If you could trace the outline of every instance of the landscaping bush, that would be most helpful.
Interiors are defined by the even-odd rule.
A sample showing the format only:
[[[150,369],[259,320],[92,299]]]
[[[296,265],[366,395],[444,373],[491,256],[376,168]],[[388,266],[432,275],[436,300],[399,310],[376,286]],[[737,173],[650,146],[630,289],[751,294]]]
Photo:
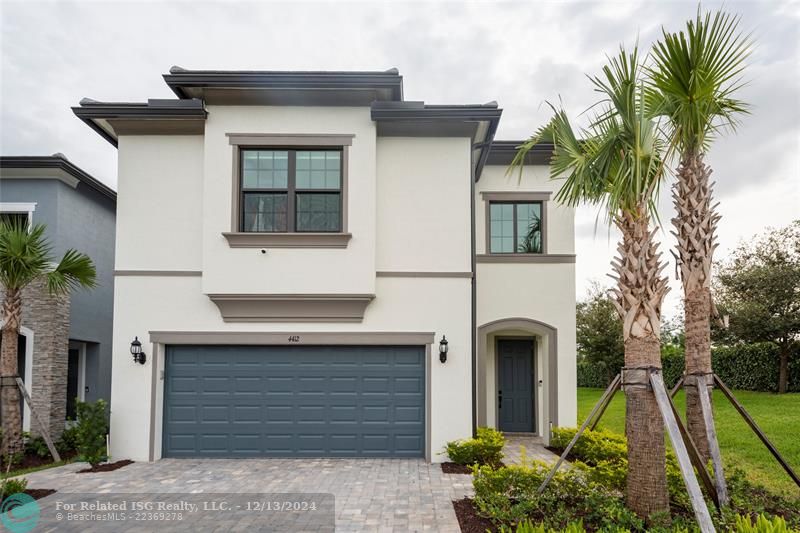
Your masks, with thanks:
[[[572,449],[570,455],[574,470],[582,471],[586,480],[620,495],[624,493],[628,468],[626,440],[624,436],[605,430],[585,431]],[[728,491],[731,499],[731,508],[714,517],[720,530],[731,531],[737,529],[737,513],[748,515],[762,514],[769,520],[776,516],[783,517],[791,527],[800,528],[800,501],[785,498],[747,480],[745,473],[738,469],[728,469],[727,474]],[[668,448],[666,458],[667,485],[673,512],[672,523],[677,519],[690,522],[694,513],[673,451]],[[554,428],[550,446],[562,452],[576,433],[575,428]],[[672,532],[672,525],[663,530]],[[651,523],[649,530],[655,530]],[[709,501],[709,509],[714,506]],[[665,523],[671,522],[668,516]]]
[[[503,456],[502,452],[505,442],[503,434],[495,429],[482,427],[477,429],[477,437],[473,438],[448,442],[446,445],[446,453],[452,462],[464,465],[483,465],[500,466]]]
[[[631,511],[625,507],[619,495],[588,479],[584,470],[579,468],[558,471],[542,495],[537,495],[537,490],[550,470],[550,465],[535,461],[526,466],[516,465],[494,469],[488,466],[475,467],[473,481],[475,493],[474,502],[477,512],[499,526],[517,524],[527,520],[542,524],[547,528],[564,528],[581,519],[589,530],[607,529],[617,527],[625,529],[642,530],[645,524]]]
[[[41,436],[33,436],[23,434],[25,453],[35,455],[42,458],[50,456],[49,449],[43,437]]]
[[[76,451],[78,447],[78,431],[77,426],[72,426],[64,430],[59,440],[55,444],[57,450],[59,454],[66,455]]]
[[[77,402],[77,423],[76,427],[77,447],[79,454],[79,460],[87,462],[94,467],[107,460],[106,439],[108,428],[106,402],[101,399],[94,402]]]
[[[23,493],[27,488],[27,480],[24,478],[15,478],[13,479],[9,479],[3,480],[2,485],[0,485],[0,501],[4,497],[8,495],[19,493]]]
[[[776,344],[764,343],[717,347],[712,350],[712,365],[715,372],[732,389],[772,392],[777,392],[779,367],[778,348]],[[605,388],[608,384],[608,370],[603,362],[593,363],[584,360],[577,362],[577,382],[579,387]],[[673,387],[683,373],[685,360],[683,353],[679,350],[665,349],[662,353],[662,371],[665,384],[668,388]],[[790,358],[789,368],[788,389],[791,392],[800,392],[800,356]]]

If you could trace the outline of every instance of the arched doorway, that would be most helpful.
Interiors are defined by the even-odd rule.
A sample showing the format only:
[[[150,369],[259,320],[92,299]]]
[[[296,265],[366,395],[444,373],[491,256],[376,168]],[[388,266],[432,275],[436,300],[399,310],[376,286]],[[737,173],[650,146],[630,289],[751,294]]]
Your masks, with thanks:
[[[557,344],[557,328],[543,322],[523,317],[511,317],[488,322],[478,328],[478,367],[477,378],[478,425],[514,431],[529,431],[521,428],[530,427],[530,432],[542,436],[545,443],[549,443],[551,427],[558,424]],[[530,379],[517,381],[517,390],[513,392],[516,402],[525,402],[526,384],[530,382],[530,424],[525,416],[510,422],[505,416],[508,412],[508,406],[504,411],[501,398],[504,376],[530,371]],[[505,390],[505,405],[510,405],[509,390]],[[513,370],[509,368],[509,364],[518,365]],[[506,379],[505,386],[509,388],[510,382]],[[525,363],[527,356],[530,362]]]

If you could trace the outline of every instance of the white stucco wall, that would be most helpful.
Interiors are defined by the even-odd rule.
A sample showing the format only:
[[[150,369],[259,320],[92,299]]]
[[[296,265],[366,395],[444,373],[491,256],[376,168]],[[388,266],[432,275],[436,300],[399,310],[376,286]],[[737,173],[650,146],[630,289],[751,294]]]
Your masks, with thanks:
[[[204,188],[203,249],[203,290],[207,293],[374,293],[375,252],[376,170],[376,135],[369,108],[330,107],[209,106],[205,134],[203,184]],[[221,233],[231,231],[232,173],[234,151],[225,133],[310,134],[354,134],[349,152],[348,179],[348,230],[353,236],[346,249],[271,249],[264,255],[257,249],[231,249]]]
[[[411,271],[470,272],[470,161],[469,157],[470,143],[469,138],[408,138],[382,137],[378,139],[377,271]]]
[[[471,429],[470,391],[471,377],[470,278],[376,277],[377,270],[429,272],[469,272],[469,142],[464,139],[376,139],[368,110],[313,108],[313,112],[242,107],[235,109],[210,108],[206,137],[123,137],[120,143],[120,216],[126,220],[118,226],[119,270],[203,270],[203,276],[117,276],[115,286],[114,369],[112,384],[111,453],[117,459],[149,460],[151,400],[155,394],[155,458],[160,457],[163,381],[158,378],[155,391],[151,386],[153,355],[164,349],[149,342],[149,331],[332,332],[429,332],[449,338],[450,355],[446,364],[439,363],[436,344],[431,348],[429,453],[433,462],[445,459],[439,453],[448,440],[469,436]],[[225,133],[354,133],[349,172],[349,230],[354,237],[344,250],[291,249],[287,250],[230,249],[221,234],[230,228],[232,151]],[[376,293],[361,323],[225,323],[206,293]],[[150,357],[143,367],[132,362],[128,345],[138,335]],[[145,201],[149,210],[147,224],[137,224],[137,204]],[[408,186],[416,190],[418,197],[405,192]]]
[[[545,323],[557,330],[558,384],[558,425],[563,426],[575,425],[577,416],[575,314],[575,264],[571,262],[553,263],[479,263],[477,267],[477,322],[479,327],[490,322],[513,318],[525,318]],[[481,191],[553,192],[553,198],[561,183],[549,179],[549,169],[545,166],[527,166],[520,181],[518,173],[506,177],[506,166],[486,166],[477,185],[476,204],[476,226],[478,255],[486,253],[485,238],[485,202],[480,196]],[[546,204],[547,254],[574,254],[574,209],[557,204],[552,198]],[[530,335],[530,332],[508,330],[491,335],[487,342],[486,359],[478,363],[486,373],[486,425],[496,425],[496,382],[494,340],[497,336]],[[548,399],[544,393],[547,383],[547,340],[537,335],[537,378],[543,380],[543,387],[537,384],[537,420],[539,433],[543,432],[547,417]]]
[[[507,176],[505,166],[492,165],[485,167],[476,188],[476,227],[477,249],[478,254],[486,253],[485,226],[485,203],[481,197],[480,192],[504,191],[523,192],[552,192],[552,197],[547,206],[547,253],[552,254],[575,254],[574,223],[574,209],[559,205],[554,200],[555,194],[562,182],[549,180],[549,167],[542,165],[525,166],[521,180],[517,171]]]

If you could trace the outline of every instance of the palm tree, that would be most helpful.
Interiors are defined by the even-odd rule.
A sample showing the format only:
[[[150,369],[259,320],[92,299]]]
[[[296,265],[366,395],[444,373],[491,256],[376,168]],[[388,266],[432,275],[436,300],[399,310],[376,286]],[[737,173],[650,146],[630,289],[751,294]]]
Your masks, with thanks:
[[[51,295],[66,295],[77,287],[93,288],[96,283],[96,271],[93,263],[88,256],[71,249],[66,251],[58,264],[54,264],[50,254],[51,248],[44,235],[45,225],[28,226],[27,222],[16,220],[0,220],[0,283],[6,291],[2,307],[2,341],[0,351],[0,373],[4,380],[18,376],[17,360],[18,338],[21,322],[23,289],[37,280],[44,280]],[[2,452],[6,453],[18,451],[21,445],[20,394],[15,386],[3,386],[0,395],[0,408],[2,412]]]
[[[666,279],[661,273],[666,265],[661,260],[650,224],[664,168],[663,159],[665,144],[651,113],[645,106],[644,89],[639,80],[642,70],[636,49],[628,55],[623,48],[619,55],[610,59],[601,76],[592,78],[595,89],[604,96],[598,104],[601,111],[589,127],[575,133],[564,110],[554,108],[554,117],[519,149],[511,167],[522,168],[526,153],[538,142],[551,142],[554,146],[550,168],[551,178],[565,180],[556,196],[557,201],[573,206],[583,203],[597,204],[622,233],[617,256],[612,262],[616,287],[610,292],[611,299],[623,320],[626,369],[661,366],[660,349],[661,305],[668,288]],[[646,387],[627,384],[626,389],[626,430],[629,468],[626,493],[627,505],[642,517],[658,512],[668,511],[668,496],[666,484],[664,426],[653,392]]]
[[[685,32],[669,33],[664,30],[662,38],[655,44],[651,55],[652,63],[648,70],[650,85],[648,96],[657,113],[666,119],[671,145],[680,157],[673,197],[677,215],[672,221],[676,229],[679,270],[684,292],[686,375],[708,379],[711,373],[710,322],[712,313],[716,313],[710,291],[712,261],[716,245],[715,228],[720,217],[712,200],[713,185],[710,181],[711,169],[704,161],[706,152],[715,136],[726,129],[734,129],[739,115],[747,112],[747,105],[734,97],[742,85],[741,76],[750,49],[749,38],[738,31],[739,18],[720,11],[702,16],[698,9],[697,19],[688,21]],[[688,430],[701,455],[707,461],[709,457],[708,442],[695,380],[686,380],[686,410]]]

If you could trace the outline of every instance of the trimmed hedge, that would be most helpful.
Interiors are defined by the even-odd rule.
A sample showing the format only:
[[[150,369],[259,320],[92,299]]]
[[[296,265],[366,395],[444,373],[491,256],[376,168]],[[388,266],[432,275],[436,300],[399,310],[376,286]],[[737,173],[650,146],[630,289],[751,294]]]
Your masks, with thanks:
[[[772,392],[777,392],[779,368],[779,351],[777,345],[770,343],[753,344],[713,348],[712,353],[712,366],[717,375],[732,389]],[[595,364],[580,360],[577,365],[577,382],[579,387],[587,387],[604,388],[608,385],[609,373],[604,363]],[[662,363],[664,380],[667,387],[673,387],[684,371],[684,355],[679,353],[662,354]],[[790,357],[788,387],[789,392],[800,392],[800,354],[795,353]]]

